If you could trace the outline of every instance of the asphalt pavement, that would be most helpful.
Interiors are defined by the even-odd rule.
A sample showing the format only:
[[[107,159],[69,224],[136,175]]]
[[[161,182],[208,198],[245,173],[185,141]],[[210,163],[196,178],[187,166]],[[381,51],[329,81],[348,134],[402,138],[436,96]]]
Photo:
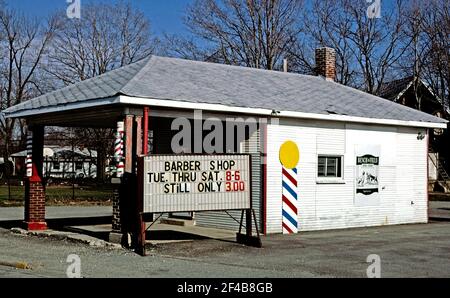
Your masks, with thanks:
[[[9,266],[0,265],[0,277],[66,277],[66,272],[69,265],[66,258],[73,253],[80,257],[82,277],[215,277],[219,278],[238,277],[352,277],[366,278],[369,265],[368,255],[379,255],[381,277],[450,277],[450,220],[445,218],[450,214],[449,204],[438,204],[437,209],[444,216],[438,221],[433,221],[429,224],[419,224],[300,233],[295,235],[270,235],[262,238],[264,248],[259,249],[240,245],[229,239],[211,239],[207,237],[200,237],[187,241],[174,243],[170,242],[147,246],[148,257],[141,257],[128,250],[103,247],[93,247],[71,241],[17,234],[5,229],[0,229],[0,263],[15,263],[19,262],[30,264],[31,270],[15,269]],[[84,215],[91,211],[79,209]],[[0,214],[6,213],[0,209]]]

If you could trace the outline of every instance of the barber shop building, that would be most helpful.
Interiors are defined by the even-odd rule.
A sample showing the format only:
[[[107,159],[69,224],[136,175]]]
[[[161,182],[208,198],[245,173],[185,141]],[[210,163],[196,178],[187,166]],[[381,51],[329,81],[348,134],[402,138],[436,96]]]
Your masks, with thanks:
[[[45,190],[41,182],[45,126],[117,129],[116,151],[117,167],[116,181],[123,185],[130,181],[129,191],[117,191],[113,208],[113,230],[119,233],[128,219],[122,206],[132,213],[149,214],[150,221],[177,215],[189,218],[199,226],[238,230],[242,210],[251,210],[246,215],[254,223],[253,228],[264,234],[281,233],[290,234],[305,231],[416,223],[426,223],[428,219],[428,142],[434,130],[447,128],[447,121],[334,82],[335,72],[335,54],[331,48],[316,49],[317,76],[280,72],[154,56],[25,102],[4,111],[7,117],[26,119],[29,128],[28,173],[24,222],[29,230],[46,229]]]

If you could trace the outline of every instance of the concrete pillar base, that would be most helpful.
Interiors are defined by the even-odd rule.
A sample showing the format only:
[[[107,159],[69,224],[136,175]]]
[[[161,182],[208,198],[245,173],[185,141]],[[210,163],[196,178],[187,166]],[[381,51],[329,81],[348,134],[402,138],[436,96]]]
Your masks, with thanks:
[[[114,232],[110,232],[109,237],[109,242],[117,244],[123,244],[123,238],[125,237],[122,233],[112,231]]]
[[[47,230],[47,223],[45,222],[25,222],[26,229],[29,231],[40,231]]]
[[[111,182],[113,186],[113,201],[112,199],[113,207],[112,228],[113,231],[121,231],[121,227],[120,208],[120,194],[121,178],[113,178],[112,177]]]

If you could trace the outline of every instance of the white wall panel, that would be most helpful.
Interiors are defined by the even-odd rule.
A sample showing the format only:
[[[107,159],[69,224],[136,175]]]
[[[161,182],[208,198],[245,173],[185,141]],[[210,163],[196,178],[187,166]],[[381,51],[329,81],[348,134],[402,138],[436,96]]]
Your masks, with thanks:
[[[267,186],[267,233],[281,233],[281,167],[278,157],[278,151],[282,143],[287,140],[295,141],[298,145],[301,153],[298,178],[299,182],[299,231],[396,224],[426,222],[427,218],[427,165],[426,140],[417,140],[419,129],[350,124],[344,125],[339,123],[284,120],[277,126],[268,126],[268,156],[267,177],[269,182]],[[357,144],[364,145],[371,144],[380,146],[379,184],[379,204],[361,207],[354,204],[355,184],[355,148]],[[344,178],[340,184],[317,184],[317,158],[317,154],[343,155]]]
[[[310,222],[316,218],[315,182],[316,168],[316,130],[313,124],[300,126],[296,122],[288,121],[276,126],[268,126],[267,137],[268,150],[267,155],[267,197],[266,216],[267,220],[266,225],[267,229],[267,233],[281,233],[282,210],[281,197],[282,184],[281,186],[282,168],[279,159],[279,150],[281,145],[286,141],[290,140],[296,142],[300,151],[300,159],[298,169],[298,198],[299,218],[299,225],[302,226],[306,222]]]

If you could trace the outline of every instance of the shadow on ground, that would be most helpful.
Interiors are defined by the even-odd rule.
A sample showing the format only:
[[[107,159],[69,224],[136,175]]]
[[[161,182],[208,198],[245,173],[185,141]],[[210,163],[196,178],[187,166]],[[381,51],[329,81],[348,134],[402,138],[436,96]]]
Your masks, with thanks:
[[[429,219],[429,223],[438,222],[450,222],[450,218],[442,217],[430,217]]]
[[[168,229],[166,230],[146,231],[146,240],[153,241],[188,241],[199,240],[214,239],[209,237],[208,237],[191,233],[184,232],[171,230]],[[78,225],[77,227],[67,226],[61,228],[61,230],[66,231],[82,234],[97,238],[102,240],[109,241],[109,231],[101,231],[88,229],[84,229]]]
[[[198,240],[213,239],[208,237],[200,235],[185,232],[169,230],[151,230],[146,232],[146,240]]]
[[[103,226],[111,224],[112,218],[111,216],[100,216],[98,217],[81,217],[69,218],[47,219],[47,225],[49,229],[57,231],[70,232],[85,235],[106,241],[109,241],[110,229],[96,229],[95,226]],[[187,232],[172,230],[169,228],[161,230],[150,230],[146,232],[146,240],[153,241],[166,241],[170,242],[183,241],[206,240],[215,238]],[[20,227],[25,229],[26,227],[23,220],[0,220],[0,228],[9,229]],[[221,239],[216,239],[214,240],[227,242],[229,240]]]

